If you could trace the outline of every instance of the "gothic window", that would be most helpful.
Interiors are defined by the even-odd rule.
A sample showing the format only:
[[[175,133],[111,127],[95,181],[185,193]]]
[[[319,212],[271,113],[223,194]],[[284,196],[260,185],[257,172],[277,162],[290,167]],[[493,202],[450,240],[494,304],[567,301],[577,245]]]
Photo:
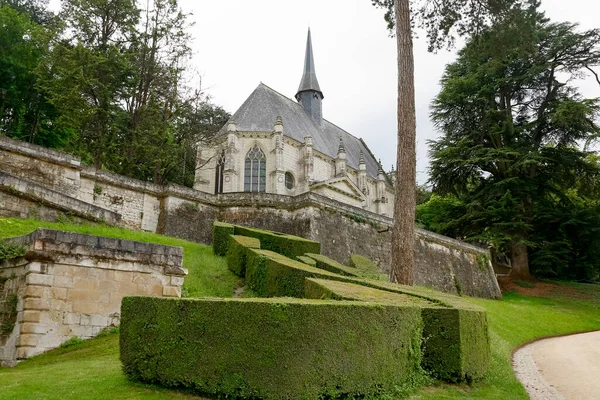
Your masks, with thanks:
[[[266,192],[266,159],[264,154],[256,144],[248,153],[245,160],[244,187],[244,192]]]
[[[215,194],[218,194],[223,193],[223,180],[225,164],[225,150],[222,150],[222,151],[217,160],[216,168],[215,183]]]
[[[295,180],[293,174],[289,171],[285,173],[285,185],[288,190],[292,190],[293,189],[295,184]]]

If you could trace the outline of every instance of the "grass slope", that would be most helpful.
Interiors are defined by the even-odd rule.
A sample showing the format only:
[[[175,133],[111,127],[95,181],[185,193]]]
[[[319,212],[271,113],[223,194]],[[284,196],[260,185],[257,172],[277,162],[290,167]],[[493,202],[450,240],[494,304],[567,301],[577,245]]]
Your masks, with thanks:
[[[228,270],[225,259],[214,255],[210,247],[205,245],[152,233],[91,224],[55,223],[32,220],[26,220],[0,217],[0,239],[28,234],[40,227],[100,236],[175,246],[184,247],[183,267],[187,269],[189,273],[185,278],[184,293],[188,297],[231,297],[235,288],[239,285],[239,278]]]

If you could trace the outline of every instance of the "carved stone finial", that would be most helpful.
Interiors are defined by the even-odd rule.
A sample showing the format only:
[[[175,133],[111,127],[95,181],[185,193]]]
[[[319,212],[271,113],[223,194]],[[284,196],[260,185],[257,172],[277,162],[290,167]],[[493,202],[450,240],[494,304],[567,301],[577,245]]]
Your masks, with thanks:
[[[365,164],[365,161],[363,152],[361,149],[359,156],[359,165]]]
[[[343,141],[341,136],[340,135],[339,140],[338,154],[343,153],[345,153],[345,149]]]

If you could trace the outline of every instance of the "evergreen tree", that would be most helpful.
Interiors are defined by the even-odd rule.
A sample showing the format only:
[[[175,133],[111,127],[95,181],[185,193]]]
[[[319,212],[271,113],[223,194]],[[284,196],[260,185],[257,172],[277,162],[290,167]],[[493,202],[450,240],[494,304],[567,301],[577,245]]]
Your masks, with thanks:
[[[464,203],[464,214],[460,219],[460,233],[464,236],[485,241],[507,251],[512,259],[514,280],[530,278],[528,250],[538,245],[536,230],[552,219],[559,222],[561,210],[572,209],[576,199],[589,199],[598,183],[599,168],[578,145],[598,133],[597,119],[600,106],[597,99],[583,99],[571,80],[600,64],[600,30],[578,32],[575,24],[551,23],[536,11],[526,12],[513,12],[491,27],[474,36],[460,53],[457,61],[448,66],[442,80],[442,90],[433,102],[432,117],[444,136],[431,144],[431,182],[436,193],[455,196]],[[574,197],[566,195],[578,183],[580,189]]]

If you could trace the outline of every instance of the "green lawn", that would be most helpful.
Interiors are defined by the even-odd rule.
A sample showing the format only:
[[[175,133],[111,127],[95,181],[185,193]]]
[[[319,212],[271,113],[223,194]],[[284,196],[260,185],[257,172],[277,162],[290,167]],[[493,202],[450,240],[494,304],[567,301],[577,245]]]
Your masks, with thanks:
[[[560,283],[558,290],[543,297],[530,297],[513,293],[505,293],[503,301],[469,299],[488,310],[493,359],[491,368],[484,380],[471,386],[440,384],[425,388],[412,395],[409,399],[527,399],[525,392],[514,376],[511,368],[510,357],[512,350],[520,344],[544,336],[600,329],[600,285],[589,285]],[[13,369],[0,369],[0,399],[144,399],[197,398],[190,394],[129,382],[122,375],[118,358],[118,334],[111,334],[65,349],[59,349],[23,362]],[[27,233],[39,226],[128,239],[181,246],[185,248],[184,266],[191,271],[185,282],[191,296],[231,296],[233,288],[240,283],[227,269],[223,259],[213,255],[209,247],[158,235],[99,226],[82,226],[70,224],[56,224],[0,218],[0,237],[8,237]]]

